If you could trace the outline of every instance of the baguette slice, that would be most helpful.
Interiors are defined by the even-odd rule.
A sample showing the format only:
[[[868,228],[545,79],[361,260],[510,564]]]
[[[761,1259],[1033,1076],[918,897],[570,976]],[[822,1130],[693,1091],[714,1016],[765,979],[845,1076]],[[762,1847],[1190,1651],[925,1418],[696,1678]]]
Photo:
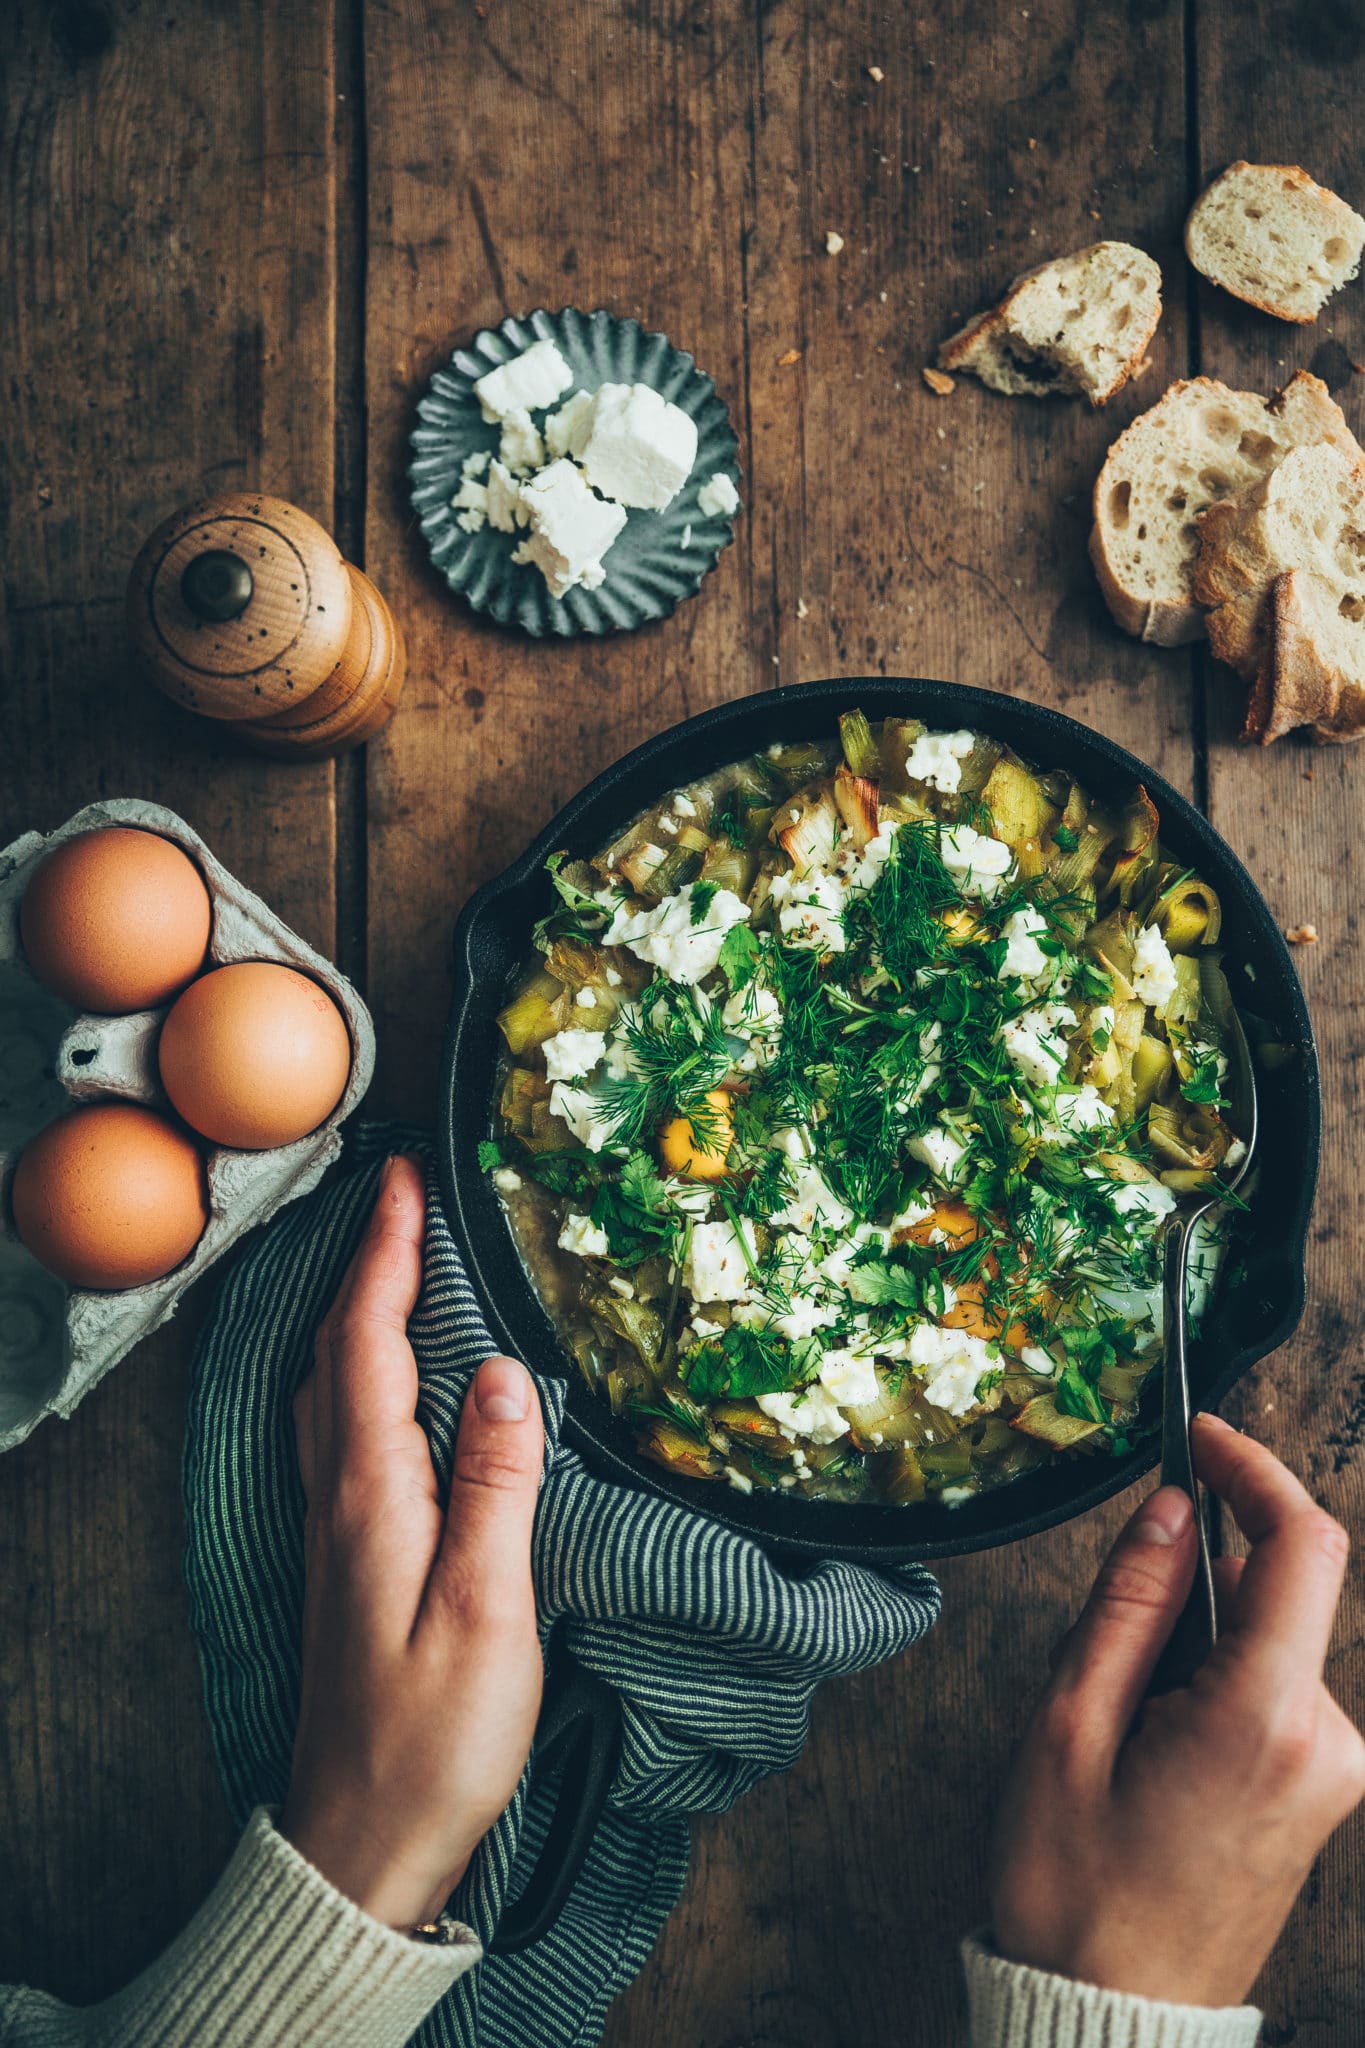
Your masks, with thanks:
[[[937,359],[943,371],[974,374],[990,387],[1010,395],[1086,394],[1094,406],[1102,405],[1144,364],[1147,346],[1162,314],[1159,266],[1143,251],[1123,242],[1102,242],[1034,268],[1018,277],[998,304],[979,315],[941,345]]]
[[[1365,220],[1338,196],[1315,183],[1299,166],[1249,164],[1238,160],[1213,181],[1195,203],[1186,223],[1185,244],[1190,263],[1213,283],[1274,317],[1297,323],[1312,323],[1330,296],[1358,273],[1365,240]]]
[[[1206,377],[1174,383],[1153,408],[1138,416],[1113,444],[1094,486],[1090,554],[1108,607],[1121,628],[1143,640],[1173,647],[1204,635],[1204,614],[1192,588],[1199,545],[1198,516],[1217,501],[1239,495],[1274,468],[1291,447],[1329,441],[1355,459],[1361,452],[1323,382],[1302,370],[1270,401]]]
[[[1270,653],[1257,678],[1248,705],[1244,737],[1267,745],[1295,728],[1308,727],[1319,741],[1340,743],[1365,738],[1365,596],[1353,610],[1342,603],[1334,583],[1307,570],[1294,569],[1277,577],[1271,591]]]
[[[1212,505],[1199,519],[1200,543],[1193,588],[1199,601],[1208,608],[1207,631],[1213,654],[1251,681],[1262,668],[1268,655],[1271,586],[1286,572],[1304,569],[1325,580],[1343,606],[1365,603],[1365,454],[1324,443],[1291,449],[1275,469],[1239,498]]]

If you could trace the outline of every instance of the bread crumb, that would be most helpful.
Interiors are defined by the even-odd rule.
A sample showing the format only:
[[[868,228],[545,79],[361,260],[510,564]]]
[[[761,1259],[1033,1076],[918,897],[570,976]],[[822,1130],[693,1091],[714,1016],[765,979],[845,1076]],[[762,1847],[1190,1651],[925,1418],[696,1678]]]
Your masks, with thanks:
[[[798,597],[796,609],[796,613],[798,620],[803,620],[809,616],[809,608],[802,597]]]
[[[1027,146],[1030,151],[1035,151],[1038,145],[1036,137],[1027,137]]]
[[[1316,927],[1310,923],[1306,923],[1285,929],[1285,937],[1291,945],[1305,945],[1317,942],[1319,937]]]
[[[955,389],[955,381],[952,376],[932,366],[923,366],[921,372],[922,378],[929,389],[939,396],[949,396]]]
[[[778,358],[778,367],[789,367],[801,359],[802,351],[796,348],[790,348]]]
[[[888,299],[888,295],[887,291],[883,290],[878,293],[879,302],[886,303]]]
[[[876,65],[869,65],[867,69],[867,75],[873,82],[879,84],[883,82],[885,74],[882,68]]]
[[[825,246],[826,252],[832,255],[836,255],[841,252],[845,245],[843,236],[832,229],[827,231],[825,238]]]
[[[1089,217],[1097,221],[1101,219],[1101,212],[1095,209],[1089,209]]]

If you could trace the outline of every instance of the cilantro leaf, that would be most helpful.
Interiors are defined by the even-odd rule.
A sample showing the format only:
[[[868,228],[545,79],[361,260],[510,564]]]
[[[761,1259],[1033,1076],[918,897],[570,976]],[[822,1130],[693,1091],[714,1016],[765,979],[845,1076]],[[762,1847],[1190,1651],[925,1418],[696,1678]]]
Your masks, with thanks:
[[[1096,1392],[1082,1372],[1075,1364],[1068,1362],[1062,1369],[1057,1386],[1056,1405],[1061,1412],[1085,1420],[1107,1425],[1109,1417]]]
[[[859,1302],[876,1306],[892,1304],[915,1310],[921,1305],[922,1284],[917,1275],[907,1268],[879,1262],[870,1262],[853,1267],[847,1291]]]
[[[683,1361],[680,1369],[690,1394],[697,1401],[751,1398],[760,1394],[790,1391],[808,1383],[816,1373],[823,1350],[818,1337],[793,1345],[770,1331],[732,1324],[718,1339],[709,1340]]]
[[[1180,1093],[1190,1103],[1218,1108],[1227,1106],[1220,1094],[1220,1080],[1218,1056],[1211,1052],[1196,1062],[1190,1077],[1180,1083]]]
[[[693,927],[700,925],[706,917],[719,888],[719,884],[713,881],[699,881],[693,884],[690,902],[690,922]]]
[[[477,1153],[480,1170],[489,1173],[502,1164],[503,1152],[501,1144],[494,1140],[484,1140],[479,1143]]]
[[[628,1158],[617,1181],[604,1181],[597,1190],[590,1212],[591,1221],[606,1232],[613,1262],[622,1267],[632,1267],[671,1246],[682,1221],[669,1202],[665,1186],[647,1155],[638,1151]]]
[[[1064,852],[1073,852],[1077,850],[1079,845],[1079,838],[1075,830],[1063,824],[1059,824],[1052,835],[1055,844]]]
[[[567,851],[560,850],[548,856],[545,862],[545,871],[560,902],[560,906],[536,925],[532,939],[539,950],[547,952],[557,937],[588,939],[598,935],[608,915],[593,895],[575,883],[564,871],[571,858]]]
[[[747,986],[756,974],[761,954],[760,941],[748,923],[739,923],[730,928],[723,941],[718,958],[718,965],[732,992],[738,992]]]

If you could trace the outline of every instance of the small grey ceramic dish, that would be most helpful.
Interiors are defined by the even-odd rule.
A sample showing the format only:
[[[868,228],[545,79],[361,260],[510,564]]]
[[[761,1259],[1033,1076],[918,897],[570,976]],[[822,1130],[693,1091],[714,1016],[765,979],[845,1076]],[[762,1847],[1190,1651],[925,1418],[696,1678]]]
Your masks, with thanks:
[[[697,590],[734,534],[734,515],[705,515],[697,505],[698,490],[718,472],[739,488],[738,445],[726,407],[692,357],[632,319],[568,308],[554,314],[540,310],[481,331],[434,376],[419,404],[409,471],[412,500],[436,568],[473,609],[537,638],[627,631],[666,617]],[[476,380],[546,337],[555,341],[575,379],[556,407],[578,389],[594,392],[604,383],[644,383],[693,417],[699,438],[692,475],[663,512],[629,508],[625,527],[603,559],[605,582],[594,591],[577,586],[556,600],[538,568],[510,560],[520,538],[486,526],[473,534],[462,530],[450,501],[461,487],[463,463],[474,453],[497,453],[501,429],[485,420],[473,386]]]

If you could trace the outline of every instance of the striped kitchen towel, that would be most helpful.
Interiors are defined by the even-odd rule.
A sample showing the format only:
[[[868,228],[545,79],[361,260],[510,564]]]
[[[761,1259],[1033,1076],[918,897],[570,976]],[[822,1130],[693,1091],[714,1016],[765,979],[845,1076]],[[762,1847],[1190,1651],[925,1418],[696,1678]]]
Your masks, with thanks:
[[[939,1613],[939,1588],[922,1567],[875,1572],[832,1561],[792,1577],[750,1540],[666,1501],[602,1481],[558,1440],[564,1389],[551,1376],[539,1380],[551,1449],[535,1527],[533,1563],[544,1635],[557,1628],[580,1662],[620,1691],[624,1733],[615,1790],[581,1876],[558,1923],[534,1948],[488,1960],[460,1980],[414,2038],[425,2048],[565,2048],[597,2039],[609,2003],[639,1971],[686,1878],[689,1814],[720,1811],[767,1773],[792,1766],[803,1745],[814,1691],[825,1678],[874,1666],[923,1636]],[[358,1129],[345,1176],[281,1212],[226,1279],[196,1353],[186,1453],[187,1576],[218,1765],[238,1824],[259,1804],[280,1804],[286,1790],[298,1697],[304,1507],[292,1429],[291,1395],[311,1364],[313,1335],[363,1231],[385,1154],[422,1143],[419,1134],[385,1125]],[[419,1411],[439,1473],[448,1473],[462,1397],[474,1367],[493,1348],[442,1213],[434,1175],[429,1169],[424,1286],[410,1329],[420,1373]],[[532,1864],[548,1818],[544,1795],[526,1780],[476,1856],[450,1908],[486,1940]]]

